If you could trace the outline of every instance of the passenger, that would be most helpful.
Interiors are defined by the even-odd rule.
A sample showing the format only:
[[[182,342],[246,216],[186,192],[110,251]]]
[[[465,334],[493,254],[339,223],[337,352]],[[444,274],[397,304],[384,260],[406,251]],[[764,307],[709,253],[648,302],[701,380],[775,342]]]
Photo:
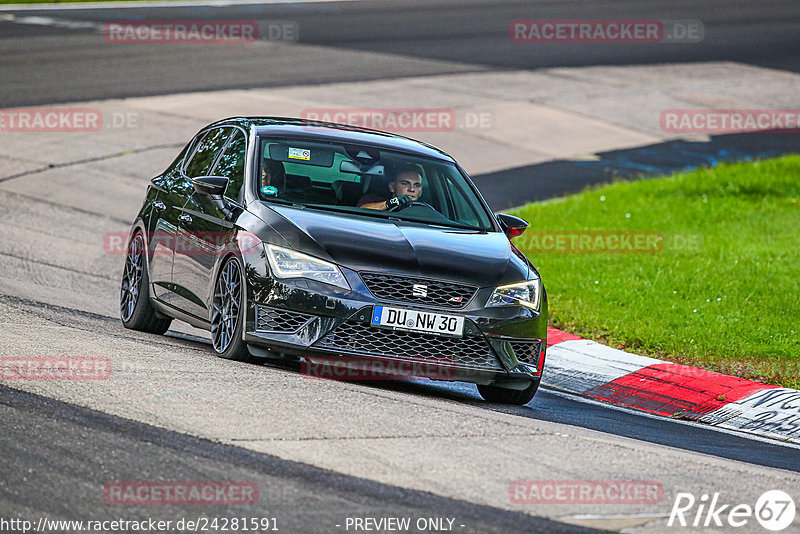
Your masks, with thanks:
[[[283,186],[285,179],[285,170],[282,162],[265,158],[262,165],[261,187],[272,186]]]
[[[422,193],[422,187],[421,174],[418,168],[412,165],[407,165],[400,168],[396,174],[394,180],[388,184],[390,195],[381,196],[373,193],[362,196],[357,203],[357,207],[379,210],[399,211],[411,206],[413,202],[418,201]]]

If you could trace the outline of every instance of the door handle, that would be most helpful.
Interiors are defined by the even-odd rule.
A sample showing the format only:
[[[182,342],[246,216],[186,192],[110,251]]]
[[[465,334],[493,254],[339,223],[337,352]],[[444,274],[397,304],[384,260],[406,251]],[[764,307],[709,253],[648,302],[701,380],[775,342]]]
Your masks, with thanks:
[[[179,220],[182,222],[187,223],[191,223],[192,221],[192,217],[189,215],[185,213],[183,213],[179,216]]]
[[[159,211],[163,211],[166,209],[166,205],[161,201],[156,201],[153,203],[153,207],[157,210]]]

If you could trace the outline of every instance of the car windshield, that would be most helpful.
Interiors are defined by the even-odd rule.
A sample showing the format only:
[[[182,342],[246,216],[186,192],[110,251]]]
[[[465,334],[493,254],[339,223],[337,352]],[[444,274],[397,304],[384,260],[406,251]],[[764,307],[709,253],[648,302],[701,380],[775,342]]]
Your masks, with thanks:
[[[394,151],[378,149],[372,147],[277,139],[261,139],[257,188],[260,199],[266,202],[288,203],[322,209],[351,213],[356,216],[390,217],[403,220],[484,231],[492,230],[490,216],[463,175],[454,164]]]

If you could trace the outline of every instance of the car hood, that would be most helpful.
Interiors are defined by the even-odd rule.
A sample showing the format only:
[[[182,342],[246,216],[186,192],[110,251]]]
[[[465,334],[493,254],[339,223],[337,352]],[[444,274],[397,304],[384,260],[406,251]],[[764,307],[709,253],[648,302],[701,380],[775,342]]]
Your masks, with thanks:
[[[391,272],[457,281],[483,287],[500,285],[526,279],[529,271],[527,262],[502,232],[481,232],[432,226],[416,223],[350,215],[305,208],[273,205],[266,209],[281,217],[269,217],[268,224],[283,237],[288,245],[296,250],[329,260],[355,271]],[[258,236],[269,242],[269,236]]]

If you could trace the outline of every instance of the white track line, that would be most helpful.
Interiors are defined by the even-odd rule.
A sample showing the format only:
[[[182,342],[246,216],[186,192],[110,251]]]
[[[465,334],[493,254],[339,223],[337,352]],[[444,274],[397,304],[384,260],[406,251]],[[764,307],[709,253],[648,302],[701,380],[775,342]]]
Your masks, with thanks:
[[[103,24],[94,22],[65,19],[61,19],[39,16],[17,16],[9,14],[0,15],[0,20],[17,24],[43,26],[48,26],[75,30],[90,29],[102,29]]]

